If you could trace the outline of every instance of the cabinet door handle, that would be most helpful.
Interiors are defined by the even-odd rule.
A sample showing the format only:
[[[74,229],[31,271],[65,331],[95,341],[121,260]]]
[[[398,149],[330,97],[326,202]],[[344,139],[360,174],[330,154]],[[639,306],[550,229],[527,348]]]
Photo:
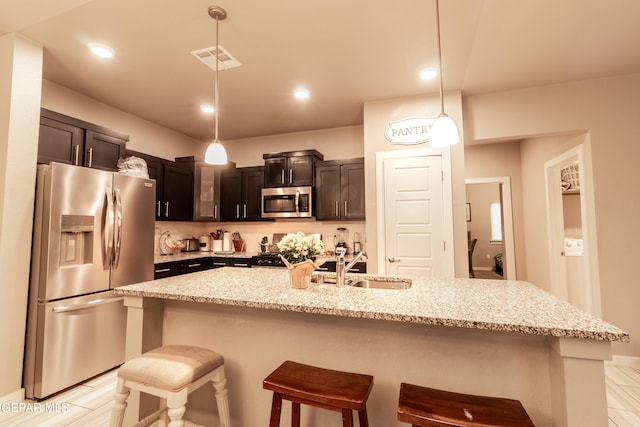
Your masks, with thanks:
[[[201,265],[201,263],[194,263],[192,264],[188,264],[188,266],[187,264],[188,268],[200,267]]]
[[[74,145],[73,150],[73,152],[72,157],[73,155],[72,164],[75,165],[79,165],[79,145]]]
[[[92,166],[93,148],[89,148],[88,151],[87,167],[92,167]]]
[[[293,169],[290,169],[289,172],[289,184],[292,184],[293,182]]]
[[[285,185],[285,171],[286,170],[282,169],[281,174],[281,184]]]
[[[214,204],[214,214],[213,218],[216,219],[218,218],[217,208],[217,204]]]
[[[162,268],[164,269],[159,269],[155,270],[155,273],[160,273],[169,272],[172,270],[169,268]]]
[[[345,199],[344,204],[344,217],[346,218],[348,215],[347,202]]]
[[[165,217],[168,218],[169,216],[169,202],[167,202],[169,201],[165,202]]]
[[[157,202],[157,215],[155,216],[160,217],[161,215],[161,203],[159,199]]]
[[[337,199],[335,202],[335,216],[338,217],[339,217],[339,202]]]
[[[243,206],[243,218],[246,219],[247,217],[247,206],[245,203]]]
[[[246,263],[236,263],[232,265],[235,267],[248,267],[248,264]]]
[[[236,204],[236,218],[239,219],[240,217],[240,205],[238,204]]]

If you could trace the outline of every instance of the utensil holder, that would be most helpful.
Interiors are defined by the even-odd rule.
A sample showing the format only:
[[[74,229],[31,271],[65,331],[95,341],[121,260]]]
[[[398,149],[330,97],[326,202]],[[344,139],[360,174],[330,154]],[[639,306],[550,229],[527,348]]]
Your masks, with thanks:
[[[237,252],[244,252],[244,240],[242,239],[233,239],[233,243],[234,251]]]

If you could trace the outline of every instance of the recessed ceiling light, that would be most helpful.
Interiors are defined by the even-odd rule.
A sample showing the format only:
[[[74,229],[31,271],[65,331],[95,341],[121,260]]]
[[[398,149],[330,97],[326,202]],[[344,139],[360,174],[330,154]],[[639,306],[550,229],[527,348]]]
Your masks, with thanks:
[[[112,58],[114,55],[114,51],[110,48],[104,45],[99,44],[95,43],[89,43],[88,46],[92,53],[97,56],[104,58]]]
[[[420,74],[420,78],[424,80],[427,80],[435,78],[437,76],[437,72],[435,70],[431,69],[425,69],[427,70],[423,70]]]
[[[201,105],[200,107],[202,112],[209,114],[213,113],[215,110],[213,106],[209,105]]]
[[[298,89],[294,91],[294,96],[298,99],[305,99],[309,98],[310,94],[308,90],[304,89]]]

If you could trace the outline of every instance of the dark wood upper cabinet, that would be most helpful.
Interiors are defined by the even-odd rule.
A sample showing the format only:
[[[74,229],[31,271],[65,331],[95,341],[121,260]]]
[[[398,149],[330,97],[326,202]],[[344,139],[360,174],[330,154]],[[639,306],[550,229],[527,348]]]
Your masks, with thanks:
[[[156,221],[193,221],[193,172],[189,167],[175,162],[131,150],[127,150],[126,155],[139,157],[146,161],[150,179],[156,179]]]
[[[265,161],[264,172],[264,187],[270,188],[277,187],[313,186],[315,179],[314,171],[316,162],[323,160],[323,155],[315,150],[298,151],[264,154],[263,157]]]
[[[226,165],[211,165],[204,162],[199,156],[177,157],[175,162],[191,169],[194,178],[193,189],[193,221],[206,221],[217,222],[221,220],[221,175],[222,171],[235,169],[235,162],[230,162]]]
[[[164,183],[163,202],[161,209],[162,218],[165,220],[176,221],[193,221],[193,174],[189,169],[174,164],[166,163],[164,166],[164,174],[163,179]]]
[[[41,116],[39,134],[38,157],[38,163],[45,163],[56,162],[68,164],[75,164],[79,159],[81,154],[79,150],[83,146],[84,136],[84,130],[76,126]]]
[[[41,115],[38,152],[38,163],[50,163],[51,161],[113,171],[117,171],[117,162],[125,153],[128,136],[112,130],[51,111],[41,108]]]
[[[328,161],[319,163],[316,167],[316,218],[320,220],[356,220],[365,219],[365,194],[364,171],[364,158]]]
[[[221,174],[221,221],[255,221],[262,220],[261,215],[261,192],[264,180],[264,167],[247,167],[224,171]]]
[[[85,130],[84,157],[84,166],[104,170],[117,170],[117,163],[119,159],[125,155],[126,149],[126,140],[113,136],[90,130]],[[116,166],[114,167],[114,161]]]

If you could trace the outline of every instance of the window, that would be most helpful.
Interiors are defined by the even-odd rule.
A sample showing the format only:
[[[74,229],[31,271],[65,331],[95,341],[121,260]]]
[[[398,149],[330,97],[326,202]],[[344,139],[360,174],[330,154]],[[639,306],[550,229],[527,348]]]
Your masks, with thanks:
[[[502,229],[501,210],[501,206],[500,202],[491,202],[490,207],[491,233],[491,243],[502,243]]]

